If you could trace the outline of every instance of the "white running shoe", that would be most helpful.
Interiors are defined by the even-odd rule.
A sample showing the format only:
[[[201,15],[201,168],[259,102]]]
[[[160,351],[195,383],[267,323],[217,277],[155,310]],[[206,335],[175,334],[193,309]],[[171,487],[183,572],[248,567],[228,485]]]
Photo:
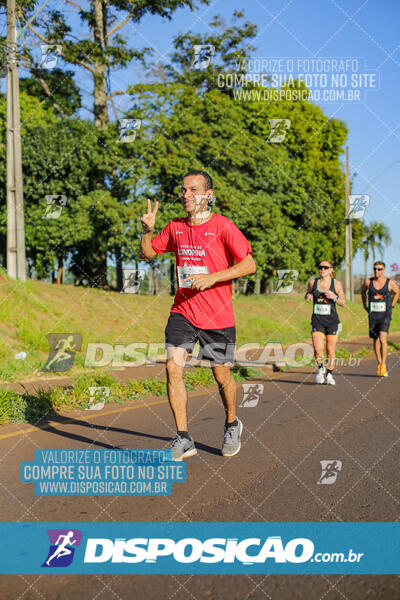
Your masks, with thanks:
[[[319,368],[317,373],[316,376],[316,383],[319,384],[324,384],[325,382],[325,367],[321,367],[323,368]]]
[[[332,375],[332,373],[328,373],[326,376],[326,384],[329,385],[336,385],[336,383]]]

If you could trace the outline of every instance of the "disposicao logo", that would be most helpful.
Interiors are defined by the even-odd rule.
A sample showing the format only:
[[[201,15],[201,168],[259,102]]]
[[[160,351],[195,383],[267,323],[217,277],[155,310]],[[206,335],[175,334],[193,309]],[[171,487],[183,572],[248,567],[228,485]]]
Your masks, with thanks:
[[[80,530],[74,529],[52,529],[46,531],[49,537],[50,545],[49,551],[47,557],[41,567],[67,567],[72,563],[76,547],[80,546],[82,538],[82,534]]]
[[[113,540],[106,538],[91,538],[87,540],[84,563],[105,563],[109,561],[113,563],[156,563],[159,557],[170,557],[179,563],[234,563],[236,560],[247,565],[258,563],[263,563],[269,558],[278,563],[304,563],[312,558],[314,551],[314,543],[308,538],[296,538],[289,541],[284,546],[280,536],[270,536],[264,541],[259,538],[247,538],[240,541],[235,538],[212,538],[202,541],[196,538],[184,538],[177,541],[167,538],[117,538]]]

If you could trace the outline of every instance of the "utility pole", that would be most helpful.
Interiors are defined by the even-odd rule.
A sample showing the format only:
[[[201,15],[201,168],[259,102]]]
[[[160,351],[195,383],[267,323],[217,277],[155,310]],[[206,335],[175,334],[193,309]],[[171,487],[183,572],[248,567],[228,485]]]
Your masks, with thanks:
[[[16,19],[15,0],[7,0],[7,271],[11,278],[26,281],[26,267],[24,221],[23,200],[21,147],[20,128],[19,85],[17,59],[16,28]]]
[[[352,229],[349,198],[350,194],[349,156],[347,146],[346,149],[346,159],[345,182],[345,212],[346,210],[345,219],[345,274],[346,278],[345,283],[345,289],[346,299],[353,301],[353,285],[352,262]]]

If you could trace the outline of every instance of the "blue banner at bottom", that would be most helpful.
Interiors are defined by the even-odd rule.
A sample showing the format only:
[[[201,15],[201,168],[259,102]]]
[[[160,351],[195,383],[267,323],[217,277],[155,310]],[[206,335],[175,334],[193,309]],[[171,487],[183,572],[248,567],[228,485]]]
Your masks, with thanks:
[[[221,574],[400,574],[400,523],[363,523],[269,522],[213,523],[208,522],[180,523],[107,522],[36,523],[0,523],[0,574],[7,574]]]

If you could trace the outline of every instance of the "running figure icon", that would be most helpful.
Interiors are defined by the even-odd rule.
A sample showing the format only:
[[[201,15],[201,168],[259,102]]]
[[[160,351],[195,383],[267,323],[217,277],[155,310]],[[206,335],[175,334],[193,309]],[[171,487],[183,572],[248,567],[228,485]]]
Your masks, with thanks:
[[[51,364],[58,363],[67,359],[70,360],[72,356],[67,352],[73,352],[77,349],[75,344],[73,344],[73,339],[74,339],[73,335],[69,335],[68,337],[60,339],[57,344],[55,348],[57,351],[56,353],[46,366],[46,370],[50,370]]]
[[[56,542],[57,548],[53,554],[48,559],[45,564],[49,566],[51,561],[55,558],[60,558],[67,555],[72,554],[71,549],[66,546],[76,544],[77,540],[72,539],[74,535],[74,531],[69,531],[67,535],[60,534]],[[64,541],[60,542],[61,538]]]

